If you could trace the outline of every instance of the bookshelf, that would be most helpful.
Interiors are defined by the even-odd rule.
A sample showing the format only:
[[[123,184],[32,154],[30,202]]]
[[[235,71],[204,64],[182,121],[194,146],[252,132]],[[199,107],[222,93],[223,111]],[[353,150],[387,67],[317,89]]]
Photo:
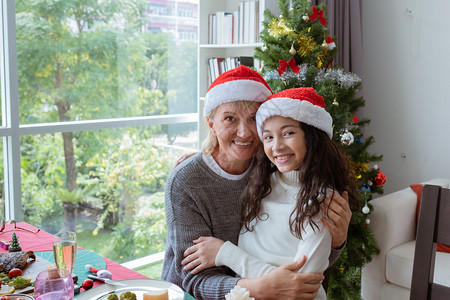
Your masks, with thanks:
[[[219,12],[234,12],[239,10],[239,5],[245,1],[241,0],[223,0],[219,1],[213,0],[199,0],[199,25],[198,70],[198,93],[199,99],[198,103],[199,119],[199,148],[206,137],[208,130],[207,126],[204,121],[203,110],[204,97],[209,87],[209,78],[208,59],[216,57],[228,57],[253,56],[255,47],[263,45],[259,42],[237,43],[232,43],[210,44],[209,41],[211,40],[209,28],[210,19],[210,15]],[[258,27],[262,30],[262,22],[264,19],[263,13],[268,7],[276,16],[279,12],[277,4],[277,0],[258,0]]]

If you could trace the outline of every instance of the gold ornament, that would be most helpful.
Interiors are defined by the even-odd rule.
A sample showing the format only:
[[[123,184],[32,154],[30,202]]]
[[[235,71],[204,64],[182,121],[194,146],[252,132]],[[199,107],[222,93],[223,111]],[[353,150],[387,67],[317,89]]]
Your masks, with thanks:
[[[291,46],[291,48],[289,52],[293,57],[296,53],[296,51],[294,47],[294,41]]]
[[[361,174],[359,173],[364,173],[368,171],[370,167],[370,163],[355,162],[351,161],[352,168],[356,174],[360,174],[356,176],[358,180],[359,179],[361,178]]]
[[[317,56],[316,60],[317,66],[318,68],[322,68],[323,64],[324,64],[325,56],[327,55],[328,51],[325,49],[324,49],[318,53]]]
[[[279,20],[273,18],[271,23],[269,25],[268,32],[271,36],[276,38],[285,35],[289,35],[294,33],[294,30],[290,28],[287,24],[284,19],[280,18]]]
[[[324,40],[322,44],[322,47],[328,50],[329,48],[329,46],[326,40]]]
[[[303,20],[307,22],[309,20],[309,16],[308,15],[304,15],[302,18]]]
[[[365,172],[366,172],[368,171],[370,167],[370,163],[362,163],[362,165],[361,169]]]
[[[335,98],[332,103],[332,105],[337,106],[339,106],[339,102],[337,102],[336,98]]]
[[[304,57],[310,54],[316,46],[316,44],[313,38],[309,36],[301,35],[301,33],[298,37],[297,41],[299,46],[299,50],[298,48],[297,53],[298,54],[303,57]]]

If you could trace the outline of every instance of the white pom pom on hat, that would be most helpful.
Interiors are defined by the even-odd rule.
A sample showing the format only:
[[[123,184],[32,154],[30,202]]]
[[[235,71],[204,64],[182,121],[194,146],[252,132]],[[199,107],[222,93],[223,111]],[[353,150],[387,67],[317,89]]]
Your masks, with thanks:
[[[260,139],[263,140],[262,129],[264,123],[267,118],[274,116],[288,117],[298,121],[315,127],[327,133],[327,135],[332,139],[332,117],[325,109],[325,101],[313,88],[307,87],[305,88],[296,88],[284,90],[269,97],[266,101],[262,103],[257,112],[256,116],[257,128]]]
[[[228,71],[222,74],[216,78],[209,88],[205,98],[205,101],[203,113],[205,116],[218,106],[225,103],[244,100],[248,101],[263,102],[273,93],[267,83],[261,75],[255,71],[241,64],[239,67]]]

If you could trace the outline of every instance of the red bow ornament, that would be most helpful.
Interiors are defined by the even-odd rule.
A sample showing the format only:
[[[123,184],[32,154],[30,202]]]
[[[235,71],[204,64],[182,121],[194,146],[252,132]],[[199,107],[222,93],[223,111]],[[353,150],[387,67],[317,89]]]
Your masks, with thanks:
[[[319,17],[319,19],[323,26],[326,26],[327,23],[324,17],[323,16],[324,10],[322,9],[319,11],[314,5],[313,7],[313,12],[310,17],[311,22],[312,22]]]
[[[295,59],[293,56],[287,63],[286,61],[280,59],[279,62],[280,67],[277,70],[279,75],[281,76],[286,70],[288,66],[292,69],[291,70],[297,74],[299,73],[300,69],[300,67],[296,65]]]

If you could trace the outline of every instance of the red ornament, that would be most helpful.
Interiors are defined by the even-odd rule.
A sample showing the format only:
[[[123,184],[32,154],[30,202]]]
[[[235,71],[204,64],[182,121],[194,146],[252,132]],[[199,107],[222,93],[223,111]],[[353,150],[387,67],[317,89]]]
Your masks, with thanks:
[[[381,186],[385,184],[386,180],[386,175],[378,169],[378,173],[374,179],[373,181],[375,182],[377,186]]]
[[[93,281],[90,279],[85,279],[82,283],[82,287],[86,290],[87,290],[93,287]]]
[[[352,120],[354,123],[358,123],[360,121],[358,117],[355,115],[353,115]]]

